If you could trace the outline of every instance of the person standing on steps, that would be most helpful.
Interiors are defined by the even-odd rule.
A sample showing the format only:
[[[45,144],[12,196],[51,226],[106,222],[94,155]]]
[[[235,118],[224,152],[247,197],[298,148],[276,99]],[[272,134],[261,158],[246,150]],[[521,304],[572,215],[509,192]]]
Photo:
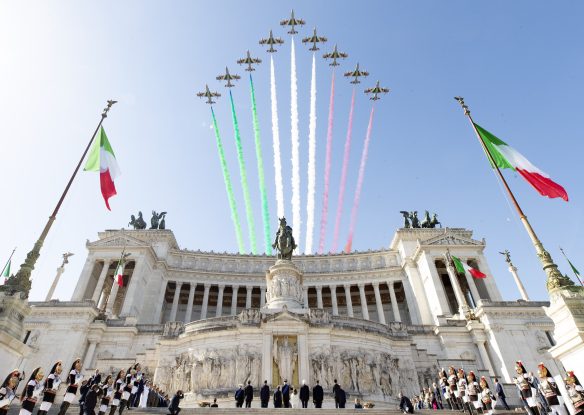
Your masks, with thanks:
[[[16,390],[22,376],[19,370],[14,370],[8,374],[8,375],[0,386],[0,415],[7,415],[8,410],[12,402],[16,396]]]
[[[25,388],[20,398],[22,402],[22,405],[20,410],[19,415],[32,415],[35,406],[38,398],[42,390],[42,382],[44,375],[43,369],[39,367],[33,371]]]
[[[339,408],[345,408],[346,400],[346,394],[344,390],[339,386],[339,388],[338,388],[335,396],[338,402]]]
[[[270,397],[270,389],[267,383],[267,380],[265,380],[260,392],[261,407],[264,408],[268,408],[269,401]]]
[[[113,399],[111,403],[109,415],[114,415],[117,408],[120,404],[121,399],[124,386],[125,371],[122,368],[118,373],[114,381],[113,388]]]
[[[251,408],[251,403],[253,399],[253,395],[254,391],[252,384],[251,386],[251,381],[248,380],[248,383],[246,387],[244,392],[245,394],[245,407],[247,408]]]
[[[61,381],[60,379],[60,375],[62,372],[62,361],[57,361],[53,366],[50,371],[48,376],[45,382],[43,393],[43,400],[37,413],[37,415],[45,415],[49,411],[53,404]]]
[[[316,380],[316,385],[314,386],[312,391],[313,395],[313,401],[315,408],[322,408],[322,404],[324,396],[324,392],[322,387],[319,383],[319,380]]]
[[[284,408],[290,408],[290,387],[287,382],[287,380],[284,380],[284,384],[282,388],[282,396],[283,404]]]
[[[310,398],[310,389],[305,380],[302,380],[302,387],[300,388],[300,392],[299,397],[302,404],[302,408],[307,408],[308,402]]]
[[[506,410],[510,410],[510,409],[506,401],[506,396],[503,389],[502,385],[498,382],[498,378],[494,378],[495,388],[495,393],[496,399],[501,401],[500,402],[504,405],[503,406]]]
[[[239,408],[243,407],[243,403],[245,398],[245,393],[243,389],[243,385],[241,384],[240,383],[234,397],[236,402],[236,407]]]
[[[337,382],[337,379],[334,379],[334,383],[332,391],[333,392],[333,396],[335,400],[335,408],[339,408],[339,404],[337,398],[337,392],[340,388],[340,386]]]
[[[85,415],[95,415],[95,408],[97,404],[98,399],[101,395],[101,391],[99,385],[95,384],[96,385],[91,386],[85,397],[84,406]]]
[[[68,385],[65,396],[60,408],[58,415],[65,415],[69,407],[75,398],[77,392],[81,384],[82,376],[80,372],[82,366],[80,357],[73,362],[68,377]]]
[[[100,407],[99,405],[98,415],[105,415],[108,409],[109,404],[113,396],[114,389],[113,386],[113,379],[111,375],[109,375],[105,378],[104,382],[100,387],[102,392],[101,394]]]
[[[280,389],[280,386],[278,385],[274,394],[274,408],[282,408],[282,393]]]
[[[85,413],[85,400],[86,396],[90,389],[90,381],[88,380],[83,380],[79,389],[80,394],[79,403],[80,415],[84,415]]]

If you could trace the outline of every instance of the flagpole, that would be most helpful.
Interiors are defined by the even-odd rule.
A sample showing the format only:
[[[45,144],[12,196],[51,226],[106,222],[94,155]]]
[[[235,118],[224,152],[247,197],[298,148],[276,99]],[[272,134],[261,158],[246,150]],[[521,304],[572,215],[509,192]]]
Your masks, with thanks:
[[[474,123],[468,107],[465,103],[463,97],[454,97],[464,110],[464,115],[466,115],[483,149],[510,197],[529,236],[535,248],[536,253],[547,276],[546,287],[547,285],[548,293],[561,288],[574,286],[574,284],[567,276],[563,276],[549,253],[544,247],[517,201],[507,182],[501,172],[488,148],[483,141]]]
[[[578,272],[576,272],[575,268],[570,261],[562,248],[561,247],[559,248],[565,258],[571,266],[573,271],[581,285],[584,286],[584,283],[580,277]]]
[[[32,271],[40,255],[40,251],[64,200],[75,178],[84,159],[92,144],[94,139],[110,109],[117,101],[108,99],[106,108],[102,111],[101,118],[69,180],[56,206],[48,220],[39,238],[35,243],[32,250],[28,253],[26,258],[14,278],[10,278],[7,284],[1,287],[4,291],[8,291],[12,294],[18,292],[22,293],[23,298],[27,298],[31,288],[31,281],[30,279]]]
[[[16,249],[16,247],[15,247],[10,255],[8,260],[7,260],[3,269],[2,268],[2,272],[3,274],[6,269],[6,268],[10,262]]]

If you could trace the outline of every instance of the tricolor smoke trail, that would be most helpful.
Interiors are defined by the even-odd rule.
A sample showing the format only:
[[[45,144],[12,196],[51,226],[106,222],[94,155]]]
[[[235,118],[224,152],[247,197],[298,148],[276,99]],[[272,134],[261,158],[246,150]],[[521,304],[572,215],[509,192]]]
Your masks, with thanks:
[[[299,149],[300,145],[298,123],[298,109],[297,82],[296,63],[294,38],[292,36],[291,47],[291,134],[292,154],[291,158],[292,164],[292,214],[293,228],[295,231],[295,239],[300,246],[301,239],[301,212],[300,189],[300,172]],[[299,246],[297,251],[300,251]]]
[[[305,250],[306,255],[312,253],[313,237],[315,213],[315,193],[316,171],[316,63],[315,54],[313,53],[311,82],[310,93],[310,105],[309,128],[309,139],[307,193],[307,228]]]
[[[250,243],[251,254],[257,254],[257,249],[254,220],[252,207],[248,184],[247,175],[243,153],[243,149],[234,102],[231,90],[229,92],[230,98],[231,110],[236,146],[239,167],[240,173],[240,177],[244,200]]]
[[[271,56],[270,77],[272,125],[274,159],[275,181],[277,212],[278,218],[285,217],[285,206],[283,188],[281,156],[279,130],[279,125],[277,107],[277,94],[273,56]]]
[[[318,253],[322,254],[324,250],[328,213],[328,209],[331,165],[332,145],[333,126],[334,106],[335,82],[335,73],[333,69],[331,84],[331,88],[329,104],[328,124],[327,133],[325,164],[324,183],[323,202],[321,214],[320,233],[320,239]]]
[[[356,88],[353,88],[353,90],[350,107],[348,125],[346,139],[344,147],[344,152],[341,176],[338,198],[333,240],[332,248],[331,251],[336,253],[338,244],[340,226],[343,209],[344,198],[349,160],[350,152],[354,110],[355,102]]]
[[[241,227],[231,181],[223,146],[216,118],[212,106],[211,108],[213,123],[217,146],[225,184],[229,204],[231,211],[231,215],[235,230],[238,247],[240,255],[244,253],[244,248]]]
[[[250,87],[251,93],[252,113],[255,145],[257,164],[259,184],[262,207],[262,213],[264,233],[265,251],[266,255],[271,255],[272,251],[271,243],[271,237],[269,211],[265,182],[263,158],[262,154],[259,124],[256,105],[255,92],[252,75],[250,73]]]
[[[362,153],[359,170],[356,190],[355,192],[351,216],[348,239],[345,248],[345,253],[349,253],[351,251],[357,215],[364,176],[368,153],[368,149],[370,141],[374,111],[374,106],[372,106]]]

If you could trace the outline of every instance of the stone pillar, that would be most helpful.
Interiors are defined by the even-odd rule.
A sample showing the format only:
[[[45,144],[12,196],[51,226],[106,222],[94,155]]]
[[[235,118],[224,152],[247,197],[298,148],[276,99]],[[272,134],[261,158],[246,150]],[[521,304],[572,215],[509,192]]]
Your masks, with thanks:
[[[201,311],[201,315],[200,319],[202,320],[207,318],[208,300],[210,288],[210,284],[204,284],[204,293]]]
[[[235,316],[237,313],[237,302],[238,292],[239,286],[235,285],[232,287],[232,291],[231,310],[231,316]]]
[[[95,350],[96,350],[97,342],[95,339],[89,339],[89,344],[83,363],[83,367],[89,369],[89,368],[93,369],[92,363],[94,358]]]
[[[325,308],[323,307],[322,290],[322,286],[318,286],[316,287],[317,295],[317,308],[321,309]]]
[[[224,293],[225,285],[219,285],[219,290],[217,302],[216,311],[216,317],[221,317],[222,313],[223,301],[223,297]]]
[[[300,334],[297,336],[298,358],[298,365],[299,383],[304,379],[306,380],[307,384],[311,384],[310,375],[310,366],[308,352],[307,338],[306,334]]]
[[[95,265],[96,259],[89,255],[86,260],[85,264],[79,278],[73,294],[70,301],[82,301],[89,279],[93,271]]]
[[[338,306],[336,294],[336,287],[335,285],[331,285],[330,288],[331,292],[332,308],[332,314],[336,316],[338,316]]]
[[[470,273],[465,272],[465,277],[470,290],[476,307],[476,305],[480,299],[480,295],[474,281],[474,277],[467,275]],[[461,261],[463,261],[462,258]],[[466,265],[466,260],[465,263]]]
[[[106,314],[111,315],[112,315],[113,311],[114,304],[118,293],[119,287],[119,286],[116,280],[116,276],[114,276],[112,287],[110,291],[110,292],[106,307]]]
[[[98,280],[92,299],[96,304],[97,305],[103,289],[104,282],[111,263],[111,260],[104,260],[104,265]]]
[[[394,320],[398,322],[401,322],[401,316],[399,310],[395,293],[394,282],[390,281],[388,284],[390,296]]]
[[[187,305],[187,306],[184,323],[188,323],[192,322],[192,312],[194,300],[194,296],[196,288],[196,284],[192,283],[190,283],[189,295]]]
[[[371,319],[369,317],[368,307],[364,288],[364,284],[358,284],[360,295],[361,304],[362,312],[363,319],[367,320]]]
[[[174,294],[173,301],[170,318],[170,321],[176,321],[176,319],[178,308],[178,304],[181,290],[183,282],[176,282],[176,286]]]
[[[345,295],[346,299],[347,313],[349,317],[353,317],[354,316],[353,311],[351,296],[350,288],[350,284],[346,284],[344,285]]]
[[[522,299],[526,301],[530,301],[530,299],[517,273],[517,269],[515,266],[511,265],[508,267],[509,270],[513,276],[516,284],[518,288],[521,295]]]
[[[484,369],[488,370],[490,376],[493,377],[497,375],[494,370],[487,351],[485,345],[486,337],[478,328],[473,327],[473,339],[478,349],[480,356],[484,366]],[[475,324],[470,323],[471,327]]]
[[[263,379],[260,380],[260,383],[263,384],[263,380],[267,380],[270,385],[272,382],[272,333],[264,333],[262,337],[262,373]]]
[[[305,287],[303,289],[303,298],[304,308],[309,308],[308,295],[308,289],[309,288]]]
[[[166,289],[168,284],[166,280],[162,279],[161,284],[159,298],[158,303],[154,306],[156,307],[155,316],[158,316],[158,323],[164,323],[164,321],[162,321],[163,317],[163,312],[162,312],[165,300]]]
[[[245,308],[247,309],[251,308],[252,304],[252,294],[253,286],[246,286],[246,304]]]
[[[459,305],[459,313],[461,316],[465,316],[465,314],[468,309],[468,305],[462,291],[458,280],[458,276],[456,272],[451,263],[451,260],[448,256],[445,260],[448,274],[449,275],[456,299]]]
[[[57,285],[59,281],[60,277],[64,271],[64,266],[61,266],[57,268],[57,273],[49,290],[46,296],[45,301],[49,301],[51,300]]]
[[[415,299],[411,285],[408,278],[402,280],[402,284],[404,289],[405,299],[409,313],[412,324],[416,325],[421,323],[421,319],[418,308],[418,305]]]
[[[124,316],[133,315],[137,315],[139,311],[135,305],[136,301],[135,300],[138,295],[136,292],[139,286],[143,285],[145,280],[143,278],[144,270],[147,264],[145,256],[141,253],[135,260],[134,268],[131,272],[126,292],[122,306],[122,310],[120,314]]]
[[[260,286],[260,296],[261,294],[260,303],[260,308],[263,308],[265,304],[266,296],[266,287],[262,286],[261,288]]]
[[[375,294],[376,304],[379,322],[382,324],[386,324],[386,321],[384,313],[383,306],[380,294],[379,287],[379,283],[373,283],[374,292]]]

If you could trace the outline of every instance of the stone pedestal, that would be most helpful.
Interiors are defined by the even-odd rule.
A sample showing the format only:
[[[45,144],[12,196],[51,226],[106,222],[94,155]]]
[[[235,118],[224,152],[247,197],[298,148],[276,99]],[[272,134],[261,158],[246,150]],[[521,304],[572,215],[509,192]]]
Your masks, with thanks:
[[[1,373],[5,373],[19,366],[23,358],[29,354],[31,349],[22,342],[25,336],[23,324],[23,320],[30,314],[30,308],[26,299],[22,298],[21,293],[16,292],[13,296],[0,291],[0,349],[2,352],[2,359],[0,359],[0,369]]]
[[[285,308],[290,312],[300,313],[304,314],[306,310],[303,307],[303,290],[302,286],[303,274],[290,260],[278,260],[274,266],[270,267],[266,274],[266,304],[261,310],[266,313],[271,314],[281,311]]]
[[[554,322],[554,337],[557,344],[549,350],[550,354],[555,358],[561,361],[564,368],[568,371],[573,370],[580,379],[584,378],[584,367],[581,362],[584,358],[584,287],[569,287],[550,292],[550,306],[546,309],[546,313]]]

